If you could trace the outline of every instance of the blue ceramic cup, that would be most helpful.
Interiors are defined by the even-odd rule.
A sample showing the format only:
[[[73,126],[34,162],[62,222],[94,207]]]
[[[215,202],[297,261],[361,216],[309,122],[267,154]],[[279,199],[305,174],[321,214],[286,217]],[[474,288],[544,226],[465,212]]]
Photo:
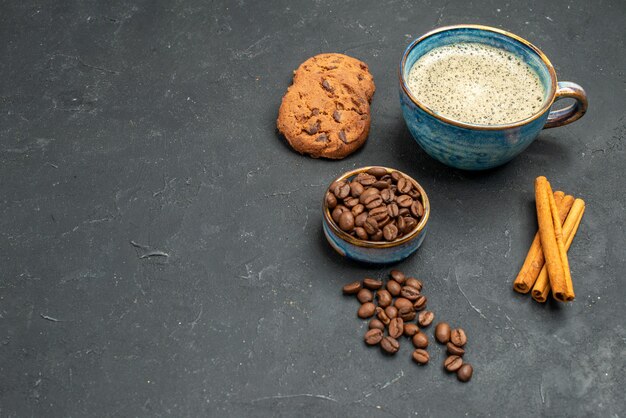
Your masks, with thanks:
[[[401,61],[399,70],[400,88],[400,100],[404,118],[410,132],[419,145],[432,157],[449,166],[469,170],[484,170],[501,165],[509,161],[529,146],[542,129],[557,127],[571,123],[583,116],[587,108],[587,99],[584,89],[575,83],[567,82],[558,82],[553,66],[545,55],[536,47],[529,42],[511,33],[495,28],[479,25],[459,25],[440,28],[430,32],[415,40],[405,51]],[[478,125],[461,122],[444,117],[421,103],[409,89],[406,80],[413,64],[422,56],[433,48],[465,42],[477,42],[509,51],[520,58],[537,73],[544,87],[545,95],[541,109],[529,118],[513,123],[501,125]],[[575,103],[563,109],[549,111],[554,102],[564,98],[573,98]]]

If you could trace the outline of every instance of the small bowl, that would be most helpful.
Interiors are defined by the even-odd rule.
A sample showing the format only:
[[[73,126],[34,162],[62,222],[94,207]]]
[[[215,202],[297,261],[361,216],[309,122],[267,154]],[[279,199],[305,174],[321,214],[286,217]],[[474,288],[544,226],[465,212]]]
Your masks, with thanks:
[[[406,258],[415,252],[421,245],[425,237],[430,213],[430,205],[426,193],[419,183],[405,173],[391,168],[383,167],[390,175],[395,170],[413,183],[421,195],[421,202],[424,208],[424,214],[415,229],[403,236],[393,241],[368,241],[359,239],[341,230],[331,217],[331,212],[327,205],[325,197],[328,189],[324,192],[323,207],[323,229],[326,239],[334,250],[342,256],[361,262],[376,264],[396,263]],[[373,167],[369,166],[349,171],[334,180],[331,185],[335,182],[350,179],[360,173],[365,172]]]

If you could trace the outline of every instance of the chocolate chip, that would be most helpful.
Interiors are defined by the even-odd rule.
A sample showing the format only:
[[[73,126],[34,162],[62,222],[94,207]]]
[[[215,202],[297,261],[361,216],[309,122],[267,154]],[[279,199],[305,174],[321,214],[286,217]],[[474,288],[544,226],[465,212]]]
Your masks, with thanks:
[[[328,136],[324,133],[322,133],[316,138],[316,142],[328,142]]]
[[[322,85],[324,89],[332,93],[334,92],[334,88],[332,88],[332,87],[328,81],[329,80],[324,79],[322,82]]]
[[[340,139],[344,144],[348,144],[348,141],[344,130],[340,130],[338,135]]]
[[[337,110],[336,109],[333,113],[333,119],[338,123],[340,123],[341,119],[341,113]]]

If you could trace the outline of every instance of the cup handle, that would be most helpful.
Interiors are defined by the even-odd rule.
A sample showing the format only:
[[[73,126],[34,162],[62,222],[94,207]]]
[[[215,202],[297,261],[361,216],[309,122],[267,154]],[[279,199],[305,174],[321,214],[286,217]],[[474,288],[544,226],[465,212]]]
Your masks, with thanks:
[[[555,102],[563,98],[573,98],[577,102],[563,109],[550,111],[547,120],[547,122],[542,129],[547,129],[567,125],[581,118],[586,112],[588,106],[588,102],[586,94],[583,88],[578,84],[571,82],[559,82],[555,96]]]

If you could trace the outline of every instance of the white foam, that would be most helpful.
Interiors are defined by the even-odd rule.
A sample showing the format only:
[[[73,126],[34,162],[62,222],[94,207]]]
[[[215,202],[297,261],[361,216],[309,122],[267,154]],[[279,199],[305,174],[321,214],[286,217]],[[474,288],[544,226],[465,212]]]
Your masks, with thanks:
[[[479,43],[459,43],[433,49],[417,60],[409,72],[407,84],[412,93],[424,104],[433,111],[450,119],[472,124],[488,125],[507,124],[526,119],[539,111],[544,100],[545,91],[536,72],[515,55],[505,50]]]

